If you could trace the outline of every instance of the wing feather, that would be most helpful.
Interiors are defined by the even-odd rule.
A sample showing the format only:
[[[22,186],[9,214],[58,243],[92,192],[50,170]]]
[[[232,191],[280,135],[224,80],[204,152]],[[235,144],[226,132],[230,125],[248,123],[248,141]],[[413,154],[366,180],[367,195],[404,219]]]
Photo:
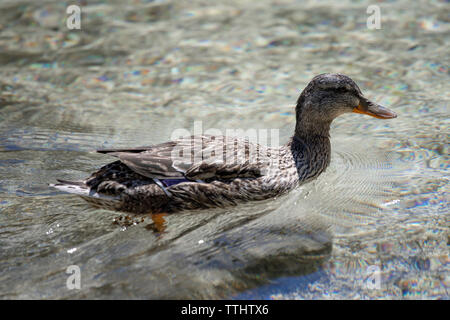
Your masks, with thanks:
[[[190,180],[223,179],[229,179],[241,177],[250,178],[256,178],[261,176],[267,164],[263,159],[266,155],[268,148],[240,139],[221,136],[192,136],[152,146],[127,149],[108,149],[98,150],[98,152],[117,157],[129,168],[139,174],[148,178],[167,179],[175,179],[186,178]]]

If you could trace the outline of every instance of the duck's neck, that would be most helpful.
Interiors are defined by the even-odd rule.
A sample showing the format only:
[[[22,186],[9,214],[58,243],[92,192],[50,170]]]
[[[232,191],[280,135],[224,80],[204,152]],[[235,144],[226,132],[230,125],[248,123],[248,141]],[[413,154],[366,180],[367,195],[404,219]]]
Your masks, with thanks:
[[[326,169],[330,162],[331,156],[331,146],[328,134],[313,134],[311,132],[308,134],[299,134],[296,128],[295,134],[290,143],[291,152],[295,162],[300,182],[305,182],[315,178],[321,174]],[[304,133],[302,130],[300,133]],[[328,133],[329,129],[326,131]],[[325,131],[321,132],[325,133]]]
[[[304,109],[297,105],[296,114],[296,119],[295,136],[301,139],[308,139],[312,137],[316,137],[319,136],[329,138],[330,125],[332,120],[324,119],[317,119],[317,117],[312,117],[309,113],[302,110]]]

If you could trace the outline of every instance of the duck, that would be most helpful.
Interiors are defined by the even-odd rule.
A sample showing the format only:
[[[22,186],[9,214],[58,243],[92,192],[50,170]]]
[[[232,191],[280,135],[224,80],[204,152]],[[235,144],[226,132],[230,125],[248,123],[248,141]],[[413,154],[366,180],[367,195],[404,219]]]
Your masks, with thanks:
[[[358,113],[381,119],[397,118],[397,114],[389,109],[367,99],[353,80],[345,74],[325,73],[314,77],[300,94],[295,107],[296,122],[293,136],[281,147],[271,147],[255,143],[248,139],[226,136],[198,135],[184,137],[163,143],[144,147],[113,149],[101,149],[96,151],[118,159],[102,167],[84,180],[74,181],[59,179],[51,186],[62,191],[78,195],[94,207],[136,214],[165,214],[188,210],[223,208],[246,202],[266,200],[283,195],[316,178],[329,166],[331,157],[330,126],[333,120],[339,116],[348,113]]]

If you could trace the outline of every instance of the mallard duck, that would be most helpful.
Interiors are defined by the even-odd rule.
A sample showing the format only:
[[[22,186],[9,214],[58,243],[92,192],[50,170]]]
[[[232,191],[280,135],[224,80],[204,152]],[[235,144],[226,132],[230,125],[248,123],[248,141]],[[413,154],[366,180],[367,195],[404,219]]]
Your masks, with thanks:
[[[183,210],[232,206],[243,202],[263,200],[282,195],[319,176],[329,166],[331,150],[329,134],[331,121],[340,115],[351,112],[365,114],[381,119],[389,119],[397,117],[395,113],[365,98],[354,81],[347,76],[340,74],[320,74],[312,79],[299,96],[296,106],[296,124],[293,137],[285,144],[278,148],[274,148],[257,144],[244,139],[222,136],[192,136],[152,146],[126,149],[105,149],[96,151],[119,159],[102,167],[85,180],[77,181],[58,180],[53,186],[61,190],[79,195],[94,206],[132,213],[170,213]]]

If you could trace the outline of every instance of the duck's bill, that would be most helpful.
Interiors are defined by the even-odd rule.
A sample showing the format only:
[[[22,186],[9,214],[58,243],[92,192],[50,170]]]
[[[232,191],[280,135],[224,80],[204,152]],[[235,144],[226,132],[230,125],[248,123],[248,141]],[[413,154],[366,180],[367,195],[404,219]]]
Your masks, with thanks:
[[[360,103],[357,107],[353,109],[353,112],[356,113],[365,114],[376,118],[383,119],[389,119],[396,118],[397,114],[394,112],[382,106],[365,99],[360,101]]]

